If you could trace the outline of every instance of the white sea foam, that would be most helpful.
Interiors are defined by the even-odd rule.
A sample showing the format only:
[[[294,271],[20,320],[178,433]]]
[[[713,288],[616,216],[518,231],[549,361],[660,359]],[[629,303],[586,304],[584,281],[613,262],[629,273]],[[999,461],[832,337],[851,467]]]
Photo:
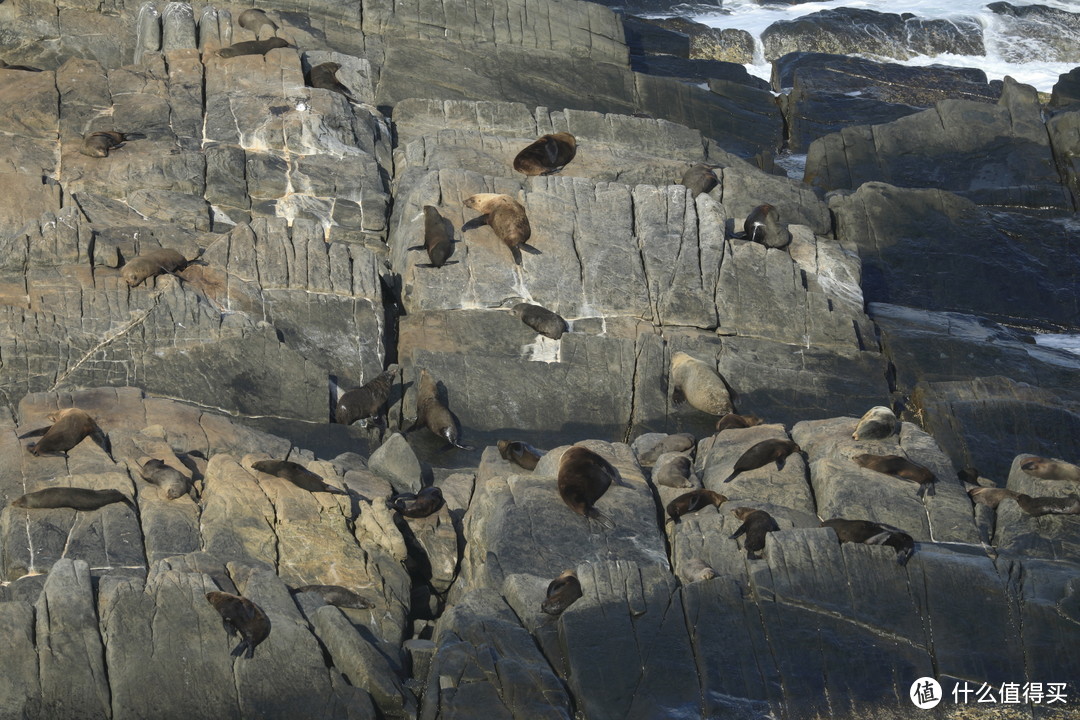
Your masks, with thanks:
[[[1060,349],[1080,355],[1080,335],[1072,334],[1035,334],[1036,345],[1040,345]]]

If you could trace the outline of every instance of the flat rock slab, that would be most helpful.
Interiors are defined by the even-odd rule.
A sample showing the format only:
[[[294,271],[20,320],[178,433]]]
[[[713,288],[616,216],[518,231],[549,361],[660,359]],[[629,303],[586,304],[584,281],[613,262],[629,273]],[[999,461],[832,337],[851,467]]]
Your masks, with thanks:
[[[1023,512],[1013,499],[1005,499],[997,506],[994,545],[1023,557],[1034,557],[1075,562],[1080,549],[1080,515],[1048,515],[1033,517]],[[1006,486],[1009,490],[1035,497],[1065,497],[1069,495],[1080,495],[1080,482],[1045,480],[1030,475],[1021,469],[1021,465],[1037,456],[1028,454],[1016,455],[1009,472]]]

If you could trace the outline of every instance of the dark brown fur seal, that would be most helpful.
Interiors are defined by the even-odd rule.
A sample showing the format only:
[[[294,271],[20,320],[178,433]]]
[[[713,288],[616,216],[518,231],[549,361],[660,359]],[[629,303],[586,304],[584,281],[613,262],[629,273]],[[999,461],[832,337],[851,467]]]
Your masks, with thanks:
[[[133,135],[114,131],[96,131],[85,135],[79,150],[82,154],[96,158],[107,158],[111,149],[119,147],[128,139],[134,139]]]
[[[426,369],[422,369],[420,374],[419,385],[417,393],[417,418],[414,428],[423,425],[436,435],[446,439],[452,446],[466,450],[472,450],[472,446],[466,446],[459,443],[460,430],[458,420],[450,410],[440,401],[438,394],[437,383],[433,377]]]
[[[23,65],[10,65],[0,59],[0,70],[24,71],[31,72],[42,72],[42,69]]]
[[[1050,514],[1063,514],[1080,515],[1080,496],[1073,494],[1063,497],[1034,497],[1024,494],[1015,494],[1015,500],[1023,512],[1034,517]]]
[[[161,248],[140,255],[125,264],[121,270],[121,276],[129,287],[135,287],[147,279],[165,273],[174,273],[184,268],[188,262],[184,255],[174,249],[168,248]]]
[[[503,459],[513,463],[527,470],[534,470],[539,460],[545,453],[522,441],[499,440],[496,444]]]
[[[786,439],[769,439],[757,443],[746,450],[737,460],[734,466],[732,474],[727,477],[724,482],[729,482],[743,472],[759,468],[771,462],[775,462],[778,470],[783,470],[785,458],[793,452],[801,452],[801,448],[794,442]]]
[[[763,204],[753,209],[744,222],[744,231],[745,239],[772,248],[783,248],[791,242],[791,236],[787,229],[780,222],[778,209],[769,204]]]
[[[884,455],[862,454],[851,457],[852,461],[865,468],[915,482],[921,485],[916,495],[921,498],[925,495],[935,495],[934,483],[936,483],[936,476],[927,468],[898,455]]]
[[[667,513],[677,524],[682,516],[710,506],[718,507],[728,500],[726,496],[707,489],[697,489],[684,494],[677,497],[668,504],[666,509]]]
[[[900,565],[905,565],[914,552],[914,540],[910,535],[894,527],[864,520],[850,520],[837,518],[822,522],[822,527],[830,527],[835,531],[840,543],[851,542],[872,545],[883,545],[895,548],[897,553],[897,560]]]
[[[1051,480],[1080,482],[1080,467],[1074,464],[1042,457],[1035,457],[1027,460],[1021,464],[1021,469],[1026,473],[1036,478]]]
[[[270,20],[263,10],[254,8],[249,8],[240,14],[238,18],[238,24],[243,28],[258,34],[259,30],[264,26],[269,26],[273,32],[278,29],[277,25]]]
[[[252,658],[255,647],[268,637],[271,627],[270,619],[261,608],[247,598],[219,591],[206,592],[205,597],[223,618],[223,623],[230,636],[234,636],[238,630],[243,640],[231,651],[231,656]]]
[[[453,241],[451,234],[447,229],[447,221],[442,217],[434,206],[427,205],[423,207],[424,217],[424,246],[415,246],[409,249],[425,249],[431,263],[418,266],[439,268],[445,265],[454,252]]]
[[[48,415],[54,424],[48,427],[26,433],[19,438],[42,435],[41,441],[28,445],[27,449],[32,455],[40,456],[44,454],[66,453],[88,436],[108,453],[109,448],[106,435],[89,414],[79,408],[67,408]]]
[[[497,237],[510,249],[516,264],[521,265],[521,255],[519,246],[527,242],[531,236],[531,227],[524,207],[509,195],[501,194],[484,193],[471,196],[464,201],[465,206],[478,212],[483,216],[483,222],[490,226]]]
[[[770,514],[762,510],[745,507],[740,507],[731,512],[743,523],[731,537],[733,539],[745,534],[744,545],[748,559],[760,559],[760,552],[764,549],[766,542],[766,533],[780,531],[778,524]]]
[[[388,506],[405,517],[412,518],[425,518],[437,512],[444,504],[444,498],[440,488],[436,486],[430,486],[422,489],[417,493],[400,493],[392,497],[388,502]]]
[[[236,43],[230,46],[219,49],[217,55],[223,58],[231,58],[244,55],[264,55],[271,50],[279,48],[292,47],[286,40],[278,37],[272,37],[264,40],[247,41]]]
[[[542,136],[518,153],[513,162],[514,169],[528,176],[546,175],[557,173],[575,157],[576,151],[576,138],[566,131]]]
[[[727,413],[718,420],[715,427],[717,432],[721,432],[728,429],[742,429],[755,426],[762,424],[763,420],[757,416],[749,415],[741,415],[734,413]]]
[[[560,460],[557,476],[557,486],[560,497],[575,512],[587,518],[595,519],[609,529],[614,528],[614,522],[595,508],[594,504],[602,497],[612,483],[620,481],[619,472],[608,461],[596,453],[584,447],[573,446],[564,453]]]
[[[328,604],[340,607],[358,609],[368,609],[374,607],[373,603],[353,591],[338,585],[330,585],[317,584],[298,587],[292,590],[293,593],[311,592],[317,594]]]
[[[891,409],[884,406],[875,406],[865,413],[857,424],[856,428],[851,437],[856,440],[881,439],[887,438],[896,432],[898,424],[897,418]]]
[[[683,175],[680,181],[681,184],[691,190],[692,196],[696,198],[699,194],[708,193],[719,183],[718,179],[712,167],[701,163],[697,163],[690,167]]]
[[[251,467],[255,470],[287,480],[298,487],[309,492],[327,492],[333,494],[348,495],[348,493],[326,483],[323,478],[295,462],[284,460],[263,460],[252,463]]]
[[[361,387],[352,389],[346,392],[339,398],[335,412],[335,422],[346,425],[350,425],[358,420],[381,416],[381,409],[389,398],[397,371],[397,367],[393,366],[388,369]]]
[[[176,499],[192,491],[192,480],[176,469],[169,466],[160,459],[151,459],[142,465],[140,471],[143,478],[148,482],[157,486],[163,491],[168,499]]]
[[[567,570],[550,582],[547,588],[545,600],[541,604],[541,611],[550,615],[558,615],[583,595],[581,586],[574,570]]]
[[[307,76],[308,85],[313,88],[329,90],[344,95],[349,101],[354,101],[349,89],[336,78],[336,73],[342,66],[337,62],[327,62],[311,67]]]
[[[693,486],[689,479],[691,468],[691,460],[687,455],[672,453],[667,453],[658,458],[653,468],[652,477],[655,484],[667,487],[678,488],[684,488]]]
[[[566,321],[559,315],[541,306],[527,303],[518,303],[512,309],[512,313],[526,325],[542,335],[558,341],[568,329]]]
[[[84,511],[95,510],[112,503],[121,502],[135,510],[135,506],[132,500],[116,489],[100,490],[69,487],[54,487],[25,494],[11,502],[11,506],[27,509],[46,509],[66,507]]]

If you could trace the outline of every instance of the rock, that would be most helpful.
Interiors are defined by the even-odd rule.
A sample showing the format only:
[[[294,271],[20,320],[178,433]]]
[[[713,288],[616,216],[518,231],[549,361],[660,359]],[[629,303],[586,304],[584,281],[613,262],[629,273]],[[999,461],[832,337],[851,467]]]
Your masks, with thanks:
[[[1060,111],[1051,117],[1046,124],[1050,137],[1055,160],[1065,186],[1071,195],[1074,205],[1080,205],[1080,162],[1077,158],[1080,153],[1080,142],[1076,139],[1080,130],[1080,106],[1074,106],[1070,110]],[[1064,96],[1058,94],[1059,101],[1064,100]]]
[[[640,24],[647,23],[689,36],[689,58],[697,59],[716,60],[740,64],[747,64],[753,62],[754,38],[748,31],[730,28],[720,29],[695,22],[684,17],[663,17],[659,18],[634,18]],[[629,31],[627,41],[633,53],[633,46]]]
[[[0,677],[0,713],[13,717],[30,716],[39,712],[38,703],[41,696],[37,653],[34,644],[35,620],[33,607],[25,601],[0,602],[0,633],[7,639],[8,650],[5,654],[6,671]]]
[[[402,522],[408,527],[411,534],[410,542],[415,543],[421,575],[430,582],[433,589],[438,593],[444,593],[448,591],[456,578],[459,554],[458,537],[451,516],[449,507],[445,503],[439,511],[425,518],[401,518]]]
[[[1058,108],[1067,107],[1076,103],[1080,102],[1080,68],[1074,68],[1068,72],[1061,74],[1053,87],[1049,104],[1050,108]]]
[[[408,442],[401,433],[394,433],[370,456],[368,463],[370,470],[390,483],[395,493],[406,492],[418,492],[422,486],[421,466]]]
[[[689,58],[691,44],[690,39],[686,34],[671,29],[667,29],[646,19],[629,16],[623,16],[622,22],[626,43],[632,56],[657,55],[666,55],[684,58]]]
[[[1008,2],[993,2],[987,4],[987,8],[998,16],[995,20],[1002,24],[1001,33],[1008,36],[1024,38],[1024,42],[1015,46],[1008,42],[1003,49],[1002,58],[1008,62],[1024,62],[1036,58],[1044,62],[1080,62],[1080,52],[1076,49],[1080,41],[1080,14],[1041,4],[1023,5],[1014,5]]]

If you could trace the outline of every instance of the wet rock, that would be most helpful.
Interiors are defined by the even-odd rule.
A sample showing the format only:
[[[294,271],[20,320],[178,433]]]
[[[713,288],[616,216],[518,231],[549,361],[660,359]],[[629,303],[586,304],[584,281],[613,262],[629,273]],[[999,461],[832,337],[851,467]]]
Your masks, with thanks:
[[[716,60],[740,64],[747,64],[753,61],[754,40],[748,31],[729,28],[722,29],[710,27],[683,17],[663,17],[661,18],[636,18],[640,24],[648,23],[689,37],[689,58],[697,59]],[[629,32],[627,41],[633,53],[634,46],[631,41],[631,36]]]

